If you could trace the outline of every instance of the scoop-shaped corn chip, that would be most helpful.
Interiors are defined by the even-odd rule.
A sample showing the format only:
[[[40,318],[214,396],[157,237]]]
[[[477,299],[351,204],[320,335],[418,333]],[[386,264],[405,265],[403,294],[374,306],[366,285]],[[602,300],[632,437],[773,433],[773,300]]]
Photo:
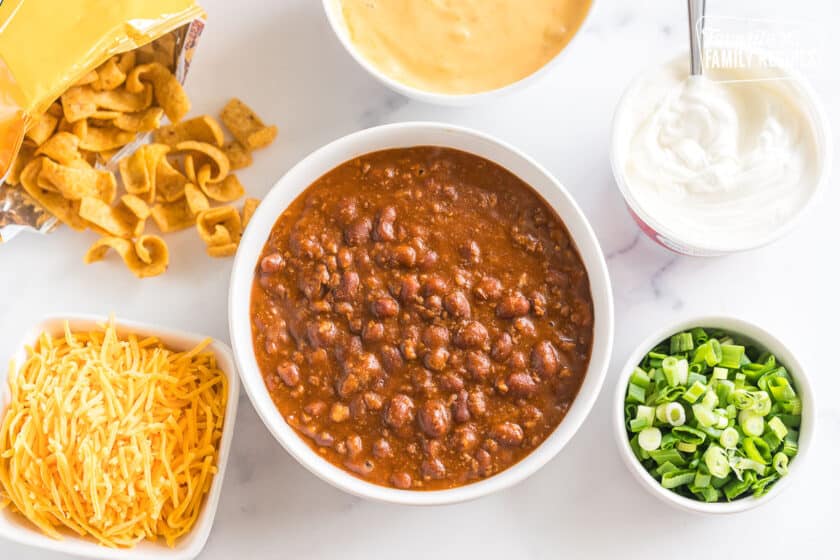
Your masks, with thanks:
[[[230,168],[232,171],[250,166],[253,162],[253,158],[250,152],[248,152],[240,142],[234,140],[223,145],[222,150],[228,158],[230,163]]]
[[[149,132],[154,130],[160,126],[160,122],[164,112],[162,108],[156,107],[151,107],[145,110],[135,113],[120,113],[113,119],[113,125],[118,128],[123,130],[135,132]]]
[[[159,275],[165,271],[169,262],[169,253],[166,244],[160,237],[153,235],[146,235],[139,238],[133,243],[129,240],[117,237],[104,237],[96,241],[89,249],[84,258],[84,262],[89,264],[103,259],[110,248],[115,250],[122,258],[126,265],[133,274],[140,278]]]
[[[199,186],[206,196],[213,200],[221,202],[230,202],[242,197],[245,193],[245,189],[235,175],[228,175],[223,181],[216,183],[212,183],[207,180],[210,173],[210,164],[206,164],[199,170],[197,179]]]
[[[249,151],[265,147],[272,143],[277,134],[277,126],[266,126],[260,118],[246,105],[240,99],[232,98],[221,111],[221,120],[234,137],[238,141]]]
[[[195,161],[193,154],[186,154],[183,159],[183,166],[184,174],[190,182],[197,185],[197,177]]]
[[[151,216],[160,231],[166,233],[177,231],[190,227],[195,223],[195,218],[192,214],[185,198],[172,203],[156,204],[151,210]]]
[[[144,220],[150,216],[150,209],[145,201],[135,195],[129,194],[125,194],[120,199],[122,204],[140,220]]]
[[[91,84],[98,80],[98,75],[96,70],[91,70],[86,74],[79,79],[73,86],[81,86]]]
[[[97,104],[95,98],[95,91],[88,85],[70,87],[61,97],[61,102],[63,109],[65,120],[70,123],[89,117],[97,111]]]
[[[244,201],[242,210],[241,215],[242,226],[243,230],[246,228],[250,220],[257,208],[261,200],[254,198],[248,198]]]
[[[126,81],[125,89],[129,92],[139,92],[144,87],[143,82],[151,82],[154,93],[154,98],[159,106],[163,108],[167,116],[173,123],[177,123],[186,115],[190,108],[190,102],[183,88],[173,74],[163,65],[157,62],[142,64],[132,69]]]
[[[96,198],[90,197],[85,197],[81,200],[79,215],[98,229],[106,234],[118,237],[129,238],[142,233],[142,227],[139,232],[135,229],[140,222],[135,215],[124,206],[113,207]]]
[[[52,135],[58,124],[59,119],[50,113],[45,113],[34,120],[24,136],[28,138],[37,145],[40,145],[48,139]]]
[[[197,156],[208,156],[212,161],[217,172],[213,174],[211,169],[210,175],[206,178],[207,182],[213,183],[222,181],[228,174],[230,170],[230,165],[227,157],[220,148],[204,142],[190,141],[179,142],[175,147],[176,151],[181,152],[197,152]]]
[[[38,183],[41,188],[56,191],[69,200],[80,200],[86,197],[94,197],[108,204],[112,203],[116,196],[116,180],[111,172],[93,169],[83,160],[75,160],[69,165],[61,165],[49,159],[45,158],[42,163],[41,171],[38,177]]]
[[[30,161],[20,174],[20,182],[26,192],[37,202],[59,220],[74,229],[82,231],[88,227],[78,214],[78,203],[64,198],[61,194],[42,189],[38,184],[38,178],[43,162],[47,160],[41,156]]]
[[[242,233],[241,219],[237,210],[231,206],[219,206],[221,207],[211,208],[200,212],[196,220],[196,226],[200,237],[204,240],[207,245],[221,245],[231,243],[238,243]]]
[[[228,243],[230,244],[218,245],[214,245],[206,247],[207,254],[212,257],[217,258],[224,258],[229,257],[235,255],[236,251],[238,247],[238,243]]]
[[[121,147],[133,141],[136,136],[135,133],[118,129],[113,127],[102,128],[98,127],[88,126],[86,131],[80,137],[80,148],[95,152],[100,152],[110,150]]]
[[[156,170],[156,187],[157,197],[167,202],[173,202],[183,197],[185,193],[185,187],[188,182],[187,178],[176,169],[174,168],[166,157],[161,157]]]
[[[136,92],[126,91],[126,89],[120,89],[105,91],[93,92],[93,98],[95,103],[100,107],[106,109],[124,112],[136,112],[144,110],[150,107],[152,103],[153,95],[152,88],[147,86]]]
[[[72,162],[81,158],[79,151],[80,138],[70,132],[58,132],[41,144],[34,155],[44,155],[64,165],[68,165]]]
[[[123,73],[127,75],[134,67],[136,63],[136,54],[134,50],[128,51],[120,55],[119,56],[118,66]]]
[[[109,59],[97,68],[97,79],[90,84],[93,89],[98,91],[115,89],[124,83],[126,76],[125,72],[119,67],[117,58],[116,56]]]
[[[130,194],[141,195],[147,202],[151,202],[155,199],[156,187],[156,172],[158,164],[168,151],[170,147],[160,144],[149,144],[142,146],[130,156],[121,160],[119,164],[120,173],[125,190]]]
[[[197,215],[201,211],[206,210],[211,207],[206,197],[198,187],[191,183],[187,183],[184,188],[184,192],[187,204],[190,211],[193,215]]]
[[[174,147],[178,144],[185,141],[194,141],[203,142],[217,146],[222,146],[224,138],[223,132],[218,122],[212,116],[204,115],[174,124],[169,125],[159,128],[154,135],[154,140]]]

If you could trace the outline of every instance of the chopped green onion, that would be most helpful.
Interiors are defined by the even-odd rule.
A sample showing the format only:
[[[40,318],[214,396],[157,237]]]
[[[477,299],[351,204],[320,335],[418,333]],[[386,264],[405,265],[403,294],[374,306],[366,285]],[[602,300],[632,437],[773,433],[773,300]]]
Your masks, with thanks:
[[[655,409],[651,407],[640,405],[637,410],[636,418],[630,422],[630,428],[632,432],[639,432],[646,428],[654,425]]]
[[[704,329],[698,327],[691,330],[690,333],[692,337],[695,344],[702,344],[708,341],[709,337]]]
[[[656,406],[655,411],[655,416],[657,421],[661,423],[668,423],[667,417],[666,413],[667,403],[663,403]]]
[[[655,471],[660,477],[669,472],[673,472],[679,469],[673,463],[669,462],[665,462],[657,467]]]
[[[662,476],[661,484],[664,488],[671,489],[687,484],[692,483],[695,477],[695,472],[691,470],[680,470],[667,473]]]
[[[694,403],[705,393],[707,389],[706,385],[696,380],[687,391],[683,394],[682,398],[690,404]]]
[[[788,472],[789,457],[785,453],[780,452],[775,454],[772,460],[772,465],[775,471],[781,476],[785,476]]]
[[[671,432],[673,434],[682,442],[693,443],[697,445],[701,444],[706,440],[707,436],[704,432],[695,428],[688,426],[679,426],[673,428]]]
[[[774,399],[780,401],[790,401],[796,398],[796,394],[789,381],[785,377],[777,376],[769,379],[767,383],[768,390],[773,394]]]
[[[644,387],[632,383],[628,385],[628,390],[627,401],[633,403],[644,404],[646,391]]]
[[[673,335],[670,340],[670,354],[678,354],[687,352],[694,349],[694,346],[692,334],[688,332]]]
[[[657,428],[649,427],[642,430],[639,434],[639,446],[644,450],[649,452],[659,449],[662,439],[661,431]]]
[[[736,369],[740,367],[742,357],[746,347],[732,344],[720,344],[721,358],[719,361],[719,365],[727,368]]]
[[[733,427],[729,427],[724,429],[719,439],[721,445],[726,449],[735,449],[739,441],[740,437],[738,431]]]
[[[755,471],[758,475],[763,476],[766,470],[766,466],[760,462],[752,459],[744,458],[738,458],[733,462],[732,467],[736,472],[750,470]]]
[[[715,445],[711,445],[705,452],[703,456],[703,461],[711,475],[718,478],[724,478],[730,473],[730,467],[728,459],[723,449]]]
[[[713,427],[717,422],[717,417],[712,410],[701,404],[696,404],[691,407],[695,417],[702,427]]]
[[[646,389],[650,383],[650,379],[647,373],[642,368],[636,367],[632,373],[630,377],[630,383]]]
[[[708,391],[704,396],[702,402],[703,406],[710,409],[714,409],[718,404],[718,398],[716,393],[712,391]]]
[[[780,401],[781,406],[783,411],[786,413],[798,416],[802,414],[802,404],[800,398],[796,397],[788,401]]]
[[[676,444],[676,449],[682,452],[689,453],[694,453],[697,449],[697,444],[681,441]]]
[[[715,383],[715,391],[718,397],[719,403],[725,404],[729,402],[729,397],[733,390],[734,392],[735,386],[732,381],[724,380],[717,380]]]
[[[728,501],[731,501],[739,496],[748,490],[754,482],[754,475],[751,477],[745,477],[741,480],[733,480],[724,487],[724,493]]]
[[[668,423],[672,426],[682,426],[685,422],[686,418],[685,414],[685,410],[680,403],[674,402],[666,404],[665,415]]]
[[[679,467],[687,466],[687,463],[680,453],[674,449],[663,450],[662,448],[648,453],[653,460],[660,465],[666,462],[670,462]]]
[[[762,438],[754,437],[746,437],[743,442],[743,449],[749,459],[765,465],[770,463],[771,459],[771,451],[769,446]]]
[[[774,416],[769,420],[767,424],[770,429],[780,440],[784,439],[788,432],[788,430],[784,423],[778,416]]]
[[[729,371],[726,367],[714,367],[712,375],[712,379],[719,380],[727,380]]]
[[[695,475],[693,485],[698,488],[703,488],[707,487],[711,485],[711,474],[698,470]]]
[[[746,435],[758,437],[763,434],[765,422],[763,416],[760,415],[751,410],[743,410],[739,413],[738,422],[741,428]]]
[[[782,439],[777,436],[773,431],[766,431],[762,436],[762,438],[771,450],[775,451],[782,443]]]

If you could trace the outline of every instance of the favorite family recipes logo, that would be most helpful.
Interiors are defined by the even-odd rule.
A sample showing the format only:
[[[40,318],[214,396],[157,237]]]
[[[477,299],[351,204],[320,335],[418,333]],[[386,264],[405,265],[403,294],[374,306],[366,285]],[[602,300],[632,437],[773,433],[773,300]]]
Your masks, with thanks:
[[[702,55],[703,66],[710,74],[712,79],[719,81],[747,81],[790,78],[789,71],[793,70],[805,73],[812,73],[824,67],[821,63],[823,34],[817,26],[811,23],[715,16],[704,16],[698,24],[703,46]]]

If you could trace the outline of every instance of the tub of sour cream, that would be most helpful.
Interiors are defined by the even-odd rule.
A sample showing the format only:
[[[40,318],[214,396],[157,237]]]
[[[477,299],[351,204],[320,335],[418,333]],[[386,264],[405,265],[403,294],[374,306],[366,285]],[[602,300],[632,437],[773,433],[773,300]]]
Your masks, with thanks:
[[[710,69],[702,77],[689,77],[688,57],[686,53],[637,77],[618,103],[613,124],[611,164],[618,185],[635,220],[647,235],[671,250],[688,255],[715,256],[755,248],[771,242],[788,231],[816,197],[830,174],[832,148],[827,120],[813,90],[802,78],[775,68]]]

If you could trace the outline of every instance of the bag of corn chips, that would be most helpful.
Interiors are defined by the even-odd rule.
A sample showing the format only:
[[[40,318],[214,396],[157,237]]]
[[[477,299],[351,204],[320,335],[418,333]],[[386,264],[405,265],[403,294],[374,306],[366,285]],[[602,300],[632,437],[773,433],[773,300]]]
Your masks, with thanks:
[[[94,189],[111,189],[111,185],[90,170],[116,168],[116,162],[139,146],[144,135],[160,125],[162,117],[177,122],[190,107],[175,94],[179,88],[167,80],[183,83],[199,36],[204,26],[204,11],[192,0],[0,0],[0,185],[0,243],[26,228],[44,232],[52,230],[64,205],[74,205],[51,191],[47,173],[40,174],[42,200],[35,200],[21,185],[21,173],[35,155],[44,154],[56,158],[69,151],[77,155],[75,162],[87,161],[90,169],[79,169]],[[170,89],[174,95],[164,96]]]

